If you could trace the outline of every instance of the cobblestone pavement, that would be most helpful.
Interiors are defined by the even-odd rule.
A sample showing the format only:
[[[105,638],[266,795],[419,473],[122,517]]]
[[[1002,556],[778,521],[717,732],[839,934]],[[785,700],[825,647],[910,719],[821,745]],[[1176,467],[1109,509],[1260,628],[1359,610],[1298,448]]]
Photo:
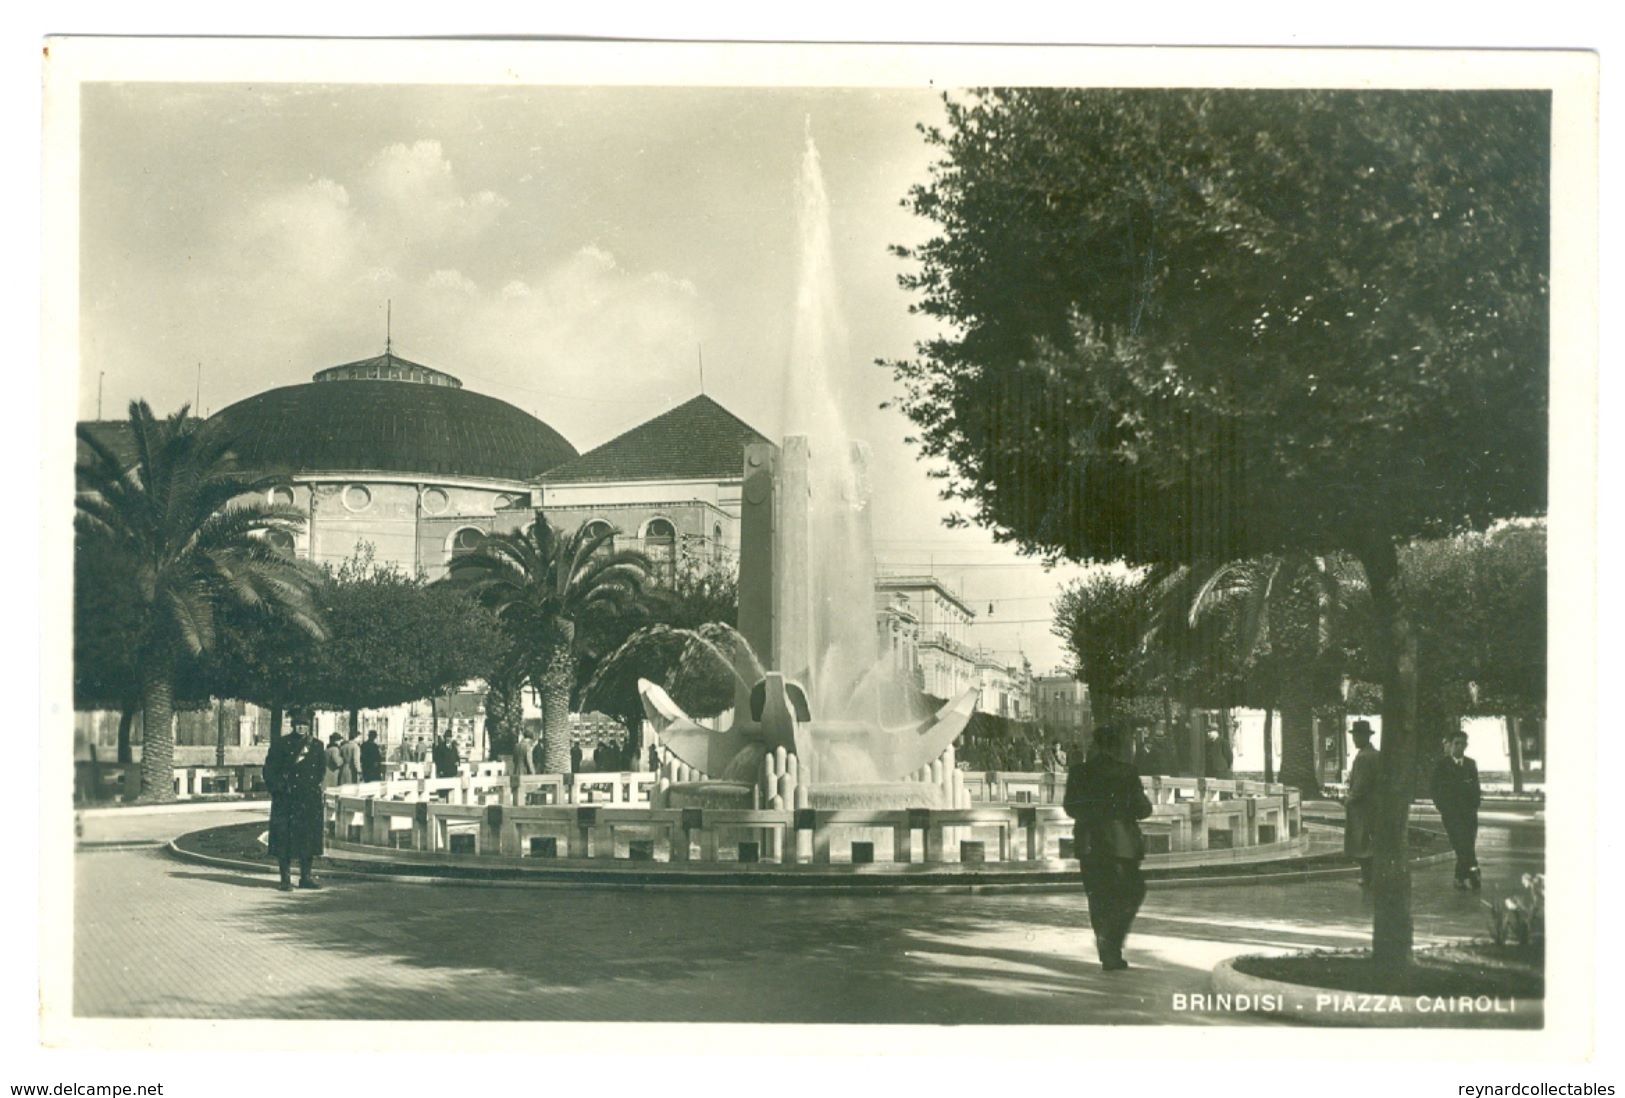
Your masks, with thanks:
[[[86,849],[76,855],[74,1011],[98,1017],[778,1022],[1021,1023],[1228,1023],[1247,1019],[1173,1012],[1173,994],[1207,991],[1210,967],[1236,953],[1359,946],[1369,938],[1369,900],[1352,880],[1152,891],[1129,941],[1130,972],[1103,973],[1096,962],[1082,895],[904,893],[851,896],[750,891],[477,888],[332,879],[321,892],[281,894],[270,878],[187,865],[152,849]],[[1414,890],[1418,942],[1484,934],[1478,897],[1453,891],[1447,863],[1418,870]],[[1541,867],[1540,832],[1490,830],[1480,836],[1486,895]],[[151,817],[151,830],[177,832],[228,821]]]

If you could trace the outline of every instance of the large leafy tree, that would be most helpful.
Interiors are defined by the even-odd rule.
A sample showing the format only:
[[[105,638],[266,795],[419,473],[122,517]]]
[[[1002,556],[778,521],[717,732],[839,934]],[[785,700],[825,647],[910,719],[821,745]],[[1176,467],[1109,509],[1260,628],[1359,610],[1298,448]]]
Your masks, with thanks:
[[[571,697],[577,685],[578,645],[595,630],[595,622],[629,612],[639,601],[653,571],[649,559],[639,551],[611,549],[614,531],[591,532],[585,524],[569,535],[557,530],[538,512],[535,521],[519,531],[488,536],[476,551],[453,559],[446,583],[465,589],[497,615],[509,644],[508,667],[517,668],[538,693],[543,714],[542,768],[550,774],[569,770]]]
[[[78,430],[86,457],[79,463],[76,521],[81,546],[89,546],[106,565],[102,582],[118,592],[127,614],[143,719],[142,801],[173,799],[173,716],[179,672],[215,647],[220,608],[230,604],[295,623],[309,635],[320,636],[321,628],[311,597],[313,578],[308,570],[277,553],[261,535],[274,530],[295,533],[303,519],[296,510],[254,501],[267,478],[240,470],[227,437],[187,417],[185,408],[166,419],[158,419],[143,400],[130,404],[129,427],[133,458],[128,459],[85,426]]]
[[[921,245],[897,251],[916,265],[902,282],[945,328],[910,360],[892,363],[926,455],[947,462],[950,494],[969,504],[972,518],[1032,549],[1078,558],[1185,564],[1290,553],[1348,551],[1363,567],[1372,600],[1383,703],[1384,776],[1379,793],[1373,946],[1379,964],[1408,965],[1413,936],[1406,840],[1416,742],[1417,643],[1397,551],[1406,541],[1545,511],[1546,487],[1549,96],[1541,92],[1407,92],[1000,89],[948,100],[946,126],[924,131],[941,159],[905,202],[939,230]]]
[[[1519,721],[1544,718],[1546,705],[1547,621],[1546,531],[1543,523],[1515,523],[1482,532],[1468,532],[1449,538],[1418,541],[1402,548],[1400,559],[1420,651],[1426,656],[1418,664],[1419,775],[1433,764],[1428,748],[1459,727],[1463,716],[1488,715]],[[1368,608],[1356,603],[1352,621],[1355,659],[1368,670],[1378,660]],[[1513,783],[1522,783],[1521,738],[1511,736]]]
[[[1164,773],[1203,774],[1205,762],[1200,743],[1193,743],[1188,731],[1191,707],[1225,707],[1245,701],[1241,671],[1234,653],[1237,623],[1220,615],[1191,615],[1186,612],[1202,584],[1192,570],[1158,567],[1134,572],[1101,570],[1073,583],[1056,599],[1054,633],[1066,643],[1079,678],[1089,686],[1092,705],[1102,718],[1135,726],[1154,726],[1159,731],[1149,739],[1143,765]]]
[[[491,675],[506,647],[496,616],[462,590],[444,585],[432,585],[394,565],[376,562],[373,547],[363,543],[352,556],[328,573],[319,598],[329,624],[327,640],[318,648],[303,702],[347,711],[354,729],[360,709],[381,708],[435,696],[471,680]]]
[[[1234,670],[1246,701],[1265,708],[1264,755],[1266,780],[1272,780],[1271,725],[1276,707],[1282,715],[1282,781],[1313,797],[1320,792],[1313,719],[1316,705],[1333,701],[1346,663],[1344,634],[1349,593],[1359,593],[1359,581],[1334,557],[1295,553],[1176,568],[1157,578],[1147,577],[1153,589],[1154,613],[1153,635],[1199,628],[1203,622],[1219,623],[1224,642],[1197,649],[1200,659],[1225,661]]]

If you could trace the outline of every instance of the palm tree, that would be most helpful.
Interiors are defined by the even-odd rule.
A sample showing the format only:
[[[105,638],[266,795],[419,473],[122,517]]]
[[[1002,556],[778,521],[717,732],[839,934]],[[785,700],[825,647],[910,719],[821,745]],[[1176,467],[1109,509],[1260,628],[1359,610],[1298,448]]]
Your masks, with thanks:
[[[142,801],[165,801],[173,798],[173,718],[176,677],[182,663],[212,650],[217,638],[217,611],[230,603],[290,621],[314,638],[323,635],[312,598],[313,572],[279,553],[263,535],[275,531],[296,532],[304,520],[296,509],[243,499],[269,486],[273,479],[240,470],[227,438],[187,415],[187,407],[161,421],[143,400],[130,404],[129,429],[135,456],[128,460],[82,425],[77,433],[88,454],[77,468],[76,531],[85,543],[108,551],[107,583],[123,585],[135,608],[129,642],[137,663],[143,721]]]
[[[510,638],[513,659],[540,697],[543,716],[542,769],[550,773],[565,773],[569,767],[570,741],[569,718],[571,693],[575,685],[578,629],[596,614],[624,612],[639,601],[654,568],[643,552],[610,549],[616,531],[581,526],[570,536],[554,529],[538,511],[534,522],[522,530],[487,537],[475,551],[452,560],[447,581],[463,585],[497,614]]]
[[[1299,553],[1177,568],[1150,577],[1158,607],[1152,632],[1167,630],[1172,622],[1193,630],[1206,619],[1227,618],[1236,647],[1236,661],[1260,691],[1266,713],[1265,746],[1266,778],[1272,768],[1270,734],[1274,708],[1281,708],[1283,755],[1280,780],[1313,797],[1320,790],[1312,712],[1328,662],[1336,659],[1336,622],[1347,603],[1347,594],[1359,580],[1335,558]]]

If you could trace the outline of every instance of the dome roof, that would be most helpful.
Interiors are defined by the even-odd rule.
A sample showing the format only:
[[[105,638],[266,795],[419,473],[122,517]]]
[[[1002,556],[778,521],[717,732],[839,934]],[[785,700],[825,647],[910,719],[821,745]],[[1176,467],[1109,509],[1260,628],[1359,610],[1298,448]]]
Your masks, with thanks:
[[[230,405],[208,419],[209,428],[230,432],[238,459],[251,468],[284,470],[292,474],[382,472],[524,481],[577,456],[577,450],[552,427],[507,402],[466,390],[451,376],[388,354],[319,371],[314,382],[269,390]]]

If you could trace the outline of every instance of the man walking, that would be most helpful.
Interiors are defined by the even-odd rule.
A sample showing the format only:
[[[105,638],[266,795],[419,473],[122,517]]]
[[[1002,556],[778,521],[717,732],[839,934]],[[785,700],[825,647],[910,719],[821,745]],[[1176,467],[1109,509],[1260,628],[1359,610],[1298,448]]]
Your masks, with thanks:
[[[1481,790],[1476,762],[1465,755],[1468,739],[1466,732],[1457,730],[1448,741],[1448,752],[1435,763],[1431,781],[1431,794],[1455,853],[1455,887],[1459,890],[1480,890],[1481,876],[1475,850]]]
[[[1137,821],[1153,814],[1134,766],[1124,758],[1130,748],[1126,737],[1111,725],[1096,728],[1087,761],[1070,769],[1062,805],[1074,822],[1074,844],[1079,856],[1090,919],[1102,968],[1109,972],[1130,967],[1123,956],[1124,942],[1147,890],[1140,868],[1145,845]]]

